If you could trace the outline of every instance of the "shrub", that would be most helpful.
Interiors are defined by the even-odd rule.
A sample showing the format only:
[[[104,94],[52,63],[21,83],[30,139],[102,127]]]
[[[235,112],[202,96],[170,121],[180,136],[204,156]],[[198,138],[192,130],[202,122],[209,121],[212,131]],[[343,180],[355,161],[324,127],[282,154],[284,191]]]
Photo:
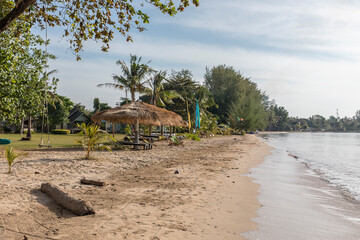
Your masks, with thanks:
[[[54,129],[50,131],[52,132],[50,133],[55,134],[61,134],[65,135],[70,134],[70,130],[64,129]]]
[[[97,149],[107,149],[108,151],[112,151],[111,150],[110,146],[102,144],[104,140],[110,140],[115,141],[107,132],[100,129],[100,126],[93,124],[88,124],[82,123],[81,125],[77,124],[77,125],[81,130],[82,131],[78,134],[83,137],[82,138],[81,140],[76,141],[76,143],[80,143],[83,147],[85,151],[85,159],[90,159],[90,156],[93,151]]]
[[[187,139],[196,140],[197,141],[201,141],[201,139],[197,134],[185,133],[186,140]]]
[[[131,127],[130,128],[129,124],[127,124],[124,130],[125,130],[125,134],[128,136],[132,134]]]
[[[176,136],[173,136],[168,139],[171,141],[169,145],[180,146],[184,146],[183,141],[181,140],[182,139]]]
[[[12,167],[15,163],[16,158],[21,157],[19,156],[24,156],[25,154],[20,153],[16,153],[13,148],[9,146],[9,147],[6,148],[5,153],[5,157],[7,160],[9,169],[8,167],[8,173],[11,173]]]

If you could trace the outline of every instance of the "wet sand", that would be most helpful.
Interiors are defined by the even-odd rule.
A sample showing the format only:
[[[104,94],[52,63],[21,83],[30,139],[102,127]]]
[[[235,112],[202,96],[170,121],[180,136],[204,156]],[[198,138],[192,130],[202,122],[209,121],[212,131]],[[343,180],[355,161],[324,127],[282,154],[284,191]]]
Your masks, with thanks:
[[[267,156],[265,162],[258,166],[253,172],[252,176],[256,178],[255,182],[261,184],[259,200],[263,207],[258,209],[258,216],[256,220],[259,224],[259,230],[244,234],[250,239],[255,240],[284,239],[301,240],[305,239],[310,240],[356,240],[360,239],[360,204],[350,199],[341,193],[338,188],[323,179],[292,156],[280,149],[275,149],[272,155]]]
[[[2,159],[0,166],[0,239],[37,239],[221,239],[245,239],[241,234],[246,231],[255,230],[258,226],[252,219],[256,217],[256,211],[260,206],[256,198],[258,193],[259,185],[252,182],[251,178],[244,176],[253,167],[262,162],[264,157],[271,150],[260,138],[250,136],[227,136],[204,139],[200,142],[186,141],[184,147],[169,146],[165,143],[159,143],[152,151],[130,151],[98,152],[94,154],[95,160],[82,160],[84,153],[78,150],[55,150],[29,151],[27,156],[22,162],[15,165],[12,175],[7,174],[7,163]],[[51,182],[72,195],[90,202],[96,211],[95,215],[78,217],[61,207],[39,190],[42,182]],[[89,179],[102,180],[108,184],[104,187],[82,185],[78,182],[84,177]],[[175,170],[179,170],[179,174],[174,174]]]

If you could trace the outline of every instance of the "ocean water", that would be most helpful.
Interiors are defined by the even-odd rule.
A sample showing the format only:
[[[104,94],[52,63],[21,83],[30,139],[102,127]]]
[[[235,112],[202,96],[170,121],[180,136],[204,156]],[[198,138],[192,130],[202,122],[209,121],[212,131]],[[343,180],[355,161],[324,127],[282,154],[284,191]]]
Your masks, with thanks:
[[[258,199],[261,205],[257,212],[257,217],[253,220],[258,222],[258,230],[245,233],[244,236],[251,240],[275,240],[279,239],[290,240],[360,240],[360,134],[351,133],[273,133],[260,135],[270,145],[274,148],[271,155],[267,156],[262,164],[251,170],[250,176],[260,185]]]
[[[359,201],[360,201],[360,133],[282,133],[276,134],[264,135],[268,143],[275,148],[285,151],[291,155],[296,157],[297,160],[304,163],[321,177],[336,186],[345,194]]]

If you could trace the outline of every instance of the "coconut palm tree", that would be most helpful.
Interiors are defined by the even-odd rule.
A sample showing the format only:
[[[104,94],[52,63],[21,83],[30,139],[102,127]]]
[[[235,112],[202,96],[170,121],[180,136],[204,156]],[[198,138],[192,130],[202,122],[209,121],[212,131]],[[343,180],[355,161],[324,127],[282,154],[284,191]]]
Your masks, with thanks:
[[[122,90],[122,89],[129,90],[131,95],[131,101],[134,102],[135,100],[135,92],[143,92],[145,88],[146,81],[144,81],[146,77],[150,73],[155,71],[147,65],[151,62],[150,61],[145,64],[141,63],[142,58],[135,55],[130,55],[130,64],[129,68],[123,60],[119,60],[115,63],[121,67],[122,75],[113,74],[114,83],[109,83],[99,84],[98,87],[104,86]]]
[[[166,71],[160,71],[155,74],[153,78],[149,80],[149,87],[146,87],[144,91],[145,95],[149,96],[150,98],[150,104],[157,106],[164,107],[168,104],[172,104],[174,103],[171,99],[178,98],[179,98],[183,100],[182,96],[174,90],[165,90],[163,84],[165,80],[166,82]]]

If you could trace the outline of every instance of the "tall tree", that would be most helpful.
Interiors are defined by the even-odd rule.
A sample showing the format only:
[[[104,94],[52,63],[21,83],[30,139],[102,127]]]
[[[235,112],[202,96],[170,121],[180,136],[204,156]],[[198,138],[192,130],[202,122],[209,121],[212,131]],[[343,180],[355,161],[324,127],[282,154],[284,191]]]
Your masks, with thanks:
[[[95,113],[99,111],[100,109],[100,102],[99,98],[94,98],[93,103],[93,108]]]
[[[233,68],[225,65],[220,65],[211,69],[206,69],[205,78],[205,83],[207,87],[213,95],[218,108],[212,107],[209,111],[219,116],[219,121],[222,123],[230,122],[233,127],[249,130],[250,129],[263,129],[266,125],[267,120],[266,107],[266,99],[255,83],[251,81]]]
[[[170,76],[168,80],[164,85],[164,90],[173,90],[182,96],[183,99],[177,98],[179,99],[173,99],[174,104],[169,105],[168,104],[166,108],[170,110],[175,112],[180,115],[185,119],[188,119],[188,105],[190,112],[195,111],[195,102],[196,90],[199,85],[193,78],[191,71],[184,69],[180,71],[172,71]]]
[[[280,106],[279,106],[273,101],[270,105],[267,110],[268,118],[268,124],[266,129],[270,131],[283,131],[288,130],[287,124],[289,120],[288,116],[288,112],[284,107]]]
[[[2,9],[6,9],[0,17],[0,33],[5,30],[17,19],[21,16],[24,16],[26,21],[32,24],[36,23],[43,28],[46,20],[51,27],[57,26],[65,28],[63,36],[67,38],[72,49],[77,53],[83,49],[83,41],[90,39],[103,42],[102,50],[106,52],[109,47],[109,42],[114,38],[114,31],[117,31],[126,38],[127,41],[132,41],[130,34],[130,29],[135,28],[141,32],[145,30],[144,25],[149,23],[150,17],[143,10],[148,8],[144,4],[152,5],[163,13],[168,15],[173,16],[182,11],[192,3],[197,7],[199,4],[199,0],[182,0],[178,1],[168,0],[150,0],[142,2],[136,2],[124,0],[109,0],[105,1],[95,0],[4,0],[0,2]]]
[[[31,34],[30,25],[25,22],[21,25],[13,26],[0,34],[0,63],[1,67],[0,74],[0,120],[17,123],[26,116],[35,117],[42,112],[44,105],[44,98],[50,95],[46,94],[53,89],[49,81],[49,75],[43,75],[49,58],[55,59],[54,56],[44,51],[40,48],[44,41],[38,36]],[[0,9],[0,16],[1,14],[3,9]],[[52,83],[56,84],[56,80]]]
[[[205,79],[205,85],[210,91],[213,95],[218,108],[214,107],[210,109],[211,112],[219,116],[219,123],[226,123],[228,119],[228,115],[230,108],[233,103],[238,101],[244,94],[245,85],[251,80],[244,77],[232,67],[224,65],[220,65],[211,69],[206,68]]]
[[[115,63],[120,66],[123,75],[117,75],[113,74],[114,83],[109,83],[99,84],[98,87],[104,86],[122,90],[122,89],[129,90],[131,95],[131,101],[134,102],[135,100],[135,93],[139,92],[143,92],[145,90],[146,78],[150,73],[155,71],[147,65],[151,62],[150,61],[145,64],[140,62],[143,60],[140,56],[139,58],[135,55],[130,55],[130,66],[128,67],[124,61],[119,60]]]
[[[67,97],[59,95],[57,95],[57,99],[59,99],[53,104],[49,104],[48,109],[48,115],[50,128],[53,129],[57,127],[55,126],[61,124],[61,128],[64,128],[63,124],[68,121],[68,117],[70,113],[69,111],[74,107],[74,103]]]

